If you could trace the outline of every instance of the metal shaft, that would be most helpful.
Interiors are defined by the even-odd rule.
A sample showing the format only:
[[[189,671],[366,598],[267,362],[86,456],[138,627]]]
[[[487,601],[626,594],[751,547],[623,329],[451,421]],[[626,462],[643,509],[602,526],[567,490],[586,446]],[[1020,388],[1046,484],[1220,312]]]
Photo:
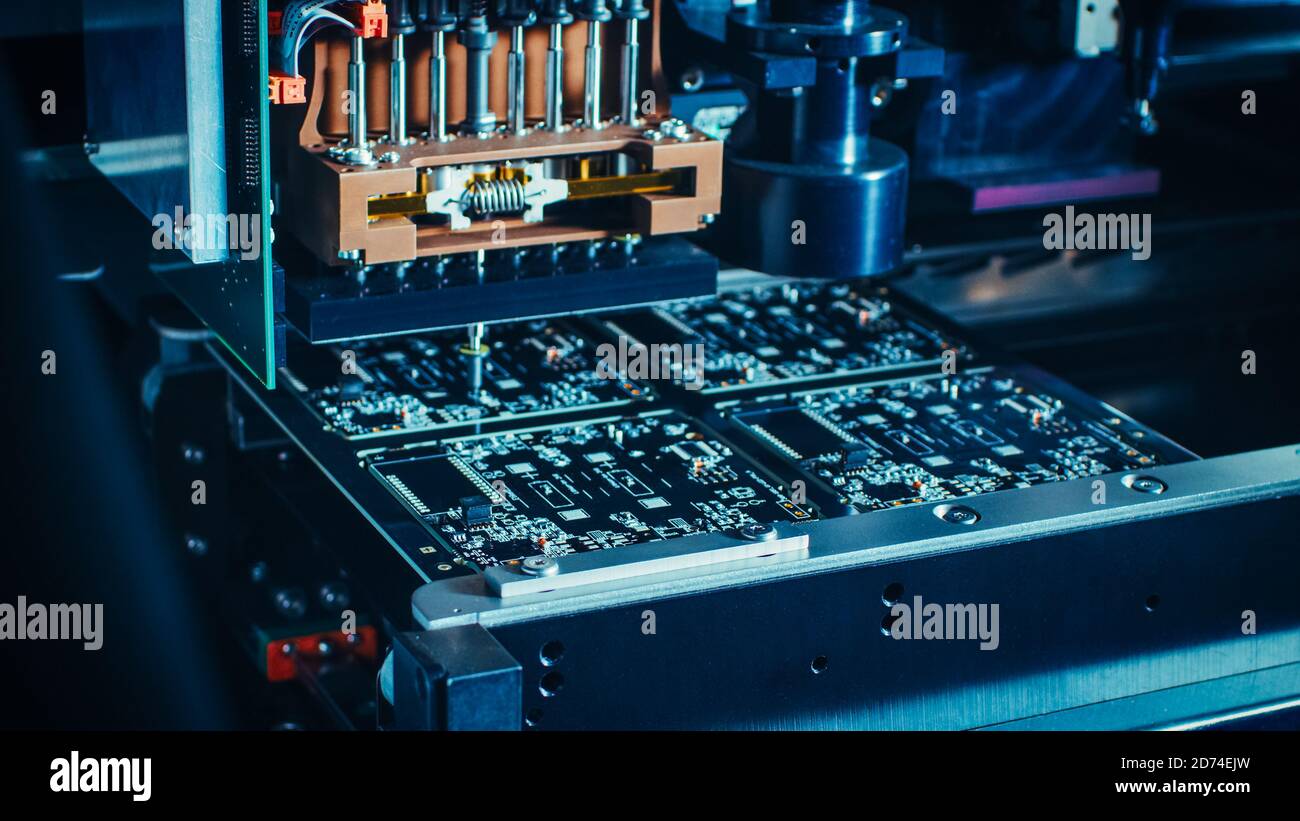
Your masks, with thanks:
[[[508,56],[508,125],[515,134],[523,133],[525,129],[525,71],[524,26],[514,26],[511,30],[511,46]]]
[[[349,65],[348,84],[351,100],[351,109],[349,139],[352,148],[360,148],[367,145],[366,89],[366,71],[364,55],[364,40],[359,36],[354,36],[351,43],[351,55]]]
[[[622,73],[621,77],[622,119],[625,124],[634,124],[637,120],[638,90],[639,46],[638,34],[639,22],[636,18],[629,18],[626,22],[626,33],[625,42],[622,48]]]
[[[546,109],[545,124],[547,129],[557,131],[563,129],[563,106],[564,52],[562,42],[563,26],[557,23],[550,26],[547,60],[546,87]]]
[[[429,135],[431,140],[442,141],[447,139],[446,100],[446,85],[447,69],[445,47],[445,34],[442,30],[433,32],[432,51],[430,66],[430,120]]]
[[[468,371],[469,393],[472,399],[477,402],[482,388],[484,359],[488,350],[484,344],[485,328],[484,323],[481,322],[468,326],[468,346],[464,349],[468,357]],[[475,270],[477,282],[481,285],[485,278],[485,269],[486,253],[482,248],[476,252],[475,261]]]
[[[496,116],[490,105],[490,57],[497,38],[497,33],[489,29],[487,17],[479,14],[473,18],[460,30],[459,39],[466,49],[466,116],[460,127],[461,133],[483,136],[496,129]]]
[[[406,61],[405,60],[404,35],[396,33],[392,38],[392,50],[390,88],[390,118],[389,139],[392,144],[403,144],[407,142]]]
[[[588,39],[585,56],[585,80],[584,121],[588,128],[601,128],[602,64],[603,59],[601,43],[602,22],[595,20],[588,20]]]

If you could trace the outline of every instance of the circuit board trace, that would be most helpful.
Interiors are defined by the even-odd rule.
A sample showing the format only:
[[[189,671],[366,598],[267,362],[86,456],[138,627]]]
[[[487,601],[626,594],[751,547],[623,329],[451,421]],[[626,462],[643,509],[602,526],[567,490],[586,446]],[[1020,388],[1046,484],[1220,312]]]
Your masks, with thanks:
[[[787,403],[741,403],[730,412],[736,424],[783,459],[832,488],[841,500],[863,511],[938,501],[1152,466],[1164,460],[1157,448],[1147,446],[1145,430],[1116,415],[1087,414],[1020,375],[1001,369],[982,369],[959,376],[935,376],[845,387],[794,395]]]
[[[371,469],[456,555],[480,568],[512,562],[534,555],[560,556],[571,553],[610,549],[709,532],[736,532],[749,523],[808,522],[818,517],[813,507],[797,503],[759,467],[693,419],[674,411],[531,430],[453,439],[420,450],[382,451],[371,457]]]

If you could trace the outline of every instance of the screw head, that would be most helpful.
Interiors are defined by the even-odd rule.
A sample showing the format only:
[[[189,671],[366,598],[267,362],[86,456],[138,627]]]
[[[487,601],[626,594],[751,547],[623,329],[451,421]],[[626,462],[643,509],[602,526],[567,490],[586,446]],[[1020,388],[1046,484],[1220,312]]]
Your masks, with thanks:
[[[740,533],[741,537],[748,539],[763,540],[773,538],[776,534],[775,528],[771,524],[761,523],[752,523],[746,525],[741,528]]]
[[[1168,484],[1152,476],[1132,474],[1126,476],[1121,480],[1123,485],[1134,491],[1154,495],[1163,494],[1168,488]]]
[[[934,514],[943,521],[953,524],[970,526],[980,521],[980,514],[971,508],[963,505],[945,505],[934,508]]]
[[[548,556],[531,556],[522,560],[520,564],[520,570],[524,573],[529,575],[542,576],[551,575],[558,572],[558,566],[554,560]]]
[[[254,583],[262,583],[267,577],[269,570],[267,563],[263,561],[257,561],[250,566],[249,573],[250,580]]]
[[[332,611],[337,608],[347,608],[350,602],[350,594],[346,585],[338,582],[328,582],[321,586],[318,594],[321,604],[328,610]]]
[[[275,591],[273,598],[274,604],[279,612],[290,618],[300,618],[306,613],[307,607],[306,595],[301,589],[293,588],[285,588]]]

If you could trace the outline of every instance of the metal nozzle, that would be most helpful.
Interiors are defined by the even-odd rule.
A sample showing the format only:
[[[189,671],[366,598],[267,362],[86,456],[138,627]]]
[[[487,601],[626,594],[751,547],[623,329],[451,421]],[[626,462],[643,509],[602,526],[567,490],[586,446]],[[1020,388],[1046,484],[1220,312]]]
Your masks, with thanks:
[[[352,40],[348,76],[348,88],[351,106],[349,122],[349,141],[346,149],[342,154],[341,159],[348,164],[367,165],[374,161],[367,135],[366,86],[366,71],[364,55],[364,39],[360,36],[355,34]]]
[[[430,119],[429,136],[431,140],[443,141],[448,140],[446,114],[446,84],[447,68],[445,46],[445,31],[434,31],[430,64]]]
[[[511,30],[511,46],[508,56],[508,121],[510,129],[517,134],[522,133],[526,130],[525,113],[525,67],[524,26],[514,26]]]
[[[637,109],[639,54],[639,21],[635,18],[630,18],[625,21],[625,41],[622,47],[622,73],[621,77],[622,119],[625,124],[635,124],[638,120]]]
[[[390,83],[390,117],[389,142],[395,145],[404,145],[410,142],[407,136],[407,125],[405,35],[395,34],[392,38],[392,53]]]
[[[602,24],[599,20],[588,20],[588,38],[585,56],[585,78],[584,123],[589,128],[600,128],[604,126],[601,121],[602,71],[603,52],[601,44]]]
[[[562,43],[563,25],[554,22],[550,27],[547,60],[546,89],[546,110],[545,125],[548,130],[558,131],[563,129],[563,109],[564,51]]]

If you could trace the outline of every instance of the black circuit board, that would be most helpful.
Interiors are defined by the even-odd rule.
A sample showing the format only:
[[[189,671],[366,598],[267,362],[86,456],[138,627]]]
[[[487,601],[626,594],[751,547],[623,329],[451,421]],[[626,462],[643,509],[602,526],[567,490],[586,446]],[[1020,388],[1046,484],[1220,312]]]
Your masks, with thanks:
[[[749,458],[732,450],[699,422],[681,413],[667,412],[450,440],[428,447],[385,450],[368,455],[371,471],[458,556],[479,569],[538,555],[554,556],[615,548],[706,532],[735,531],[747,524],[813,521],[817,511],[795,502]]]
[[[705,395],[780,386],[821,379],[857,376],[902,368],[933,366],[937,373],[947,350],[954,350],[953,359],[968,359],[967,347],[918,319],[890,300],[887,292],[872,286],[800,282],[727,291],[713,299],[672,302],[651,309],[608,315],[597,320],[603,333],[659,353],[663,365],[654,375]],[[682,349],[699,355],[673,358]],[[620,371],[636,379],[636,370]]]
[[[1183,460],[1186,455],[1154,434],[1099,404],[1090,412],[1066,402],[1016,372],[1002,369],[986,369],[959,376],[937,376],[795,394],[789,401],[740,403],[731,411],[734,422],[804,472],[828,484],[840,499],[862,512],[961,497]]]
[[[465,332],[415,335],[352,342],[307,350],[293,357],[294,370],[286,373],[290,383],[331,428],[350,439],[434,430],[504,419],[524,419],[547,414],[621,406],[650,397],[650,388],[614,377],[618,375],[597,367],[596,345],[576,330],[556,321],[541,321],[489,327],[485,340],[487,355],[473,356]],[[471,368],[481,368],[478,392],[472,390]],[[346,373],[343,367],[345,352],[350,350],[355,367]]]

